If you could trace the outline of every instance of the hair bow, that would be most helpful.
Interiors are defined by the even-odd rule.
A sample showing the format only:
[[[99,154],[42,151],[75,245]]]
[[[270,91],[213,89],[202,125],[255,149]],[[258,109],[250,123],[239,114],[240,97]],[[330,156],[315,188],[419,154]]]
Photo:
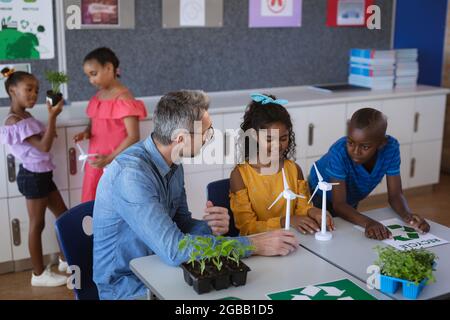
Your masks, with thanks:
[[[256,93],[257,94],[252,94],[251,97],[254,102],[260,103],[264,105],[272,103],[273,104],[277,104],[282,106],[288,104],[288,100],[280,99],[275,100],[268,96],[262,94]]]
[[[2,74],[4,78],[9,78],[15,71],[15,69],[14,68],[10,69],[8,68],[6,68],[2,70]]]

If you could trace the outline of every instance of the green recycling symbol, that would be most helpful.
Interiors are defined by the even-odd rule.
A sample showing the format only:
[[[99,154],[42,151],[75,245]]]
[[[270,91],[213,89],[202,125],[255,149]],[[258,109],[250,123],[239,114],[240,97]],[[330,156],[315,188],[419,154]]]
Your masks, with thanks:
[[[402,241],[404,242],[416,239],[419,239],[419,235],[417,231],[413,228],[405,226],[399,225],[390,225],[386,227],[392,232],[393,238],[394,240],[398,241]]]

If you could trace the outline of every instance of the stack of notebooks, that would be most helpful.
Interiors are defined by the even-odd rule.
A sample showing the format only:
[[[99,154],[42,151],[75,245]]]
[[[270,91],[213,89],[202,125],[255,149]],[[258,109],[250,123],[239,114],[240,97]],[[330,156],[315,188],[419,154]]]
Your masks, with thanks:
[[[396,54],[395,50],[354,49],[353,49],[350,52],[349,84],[369,88],[375,90],[386,90],[393,89],[395,77],[395,70]]]
[[[419,73],[418,56],[418,49],[396,49],[396,60],[397,58],[396,67],[396,73],[395,86],[398,88],[414,88],[417,84],[418,77]]]

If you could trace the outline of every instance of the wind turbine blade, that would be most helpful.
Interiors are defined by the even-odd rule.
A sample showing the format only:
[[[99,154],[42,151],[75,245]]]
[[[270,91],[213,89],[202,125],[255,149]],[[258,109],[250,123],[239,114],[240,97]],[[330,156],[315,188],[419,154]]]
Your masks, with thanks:
[[[85,170],[85,167],[87,160],[86,158],[83,162],[82,167],[82,172],[86,171]]]
[[[339,183],[330,183],[330,185],[334,186],[339,185],[341,184]]]
[[[268,209],[268,210],[272,210],[270,209],[280,200],[283,195],[283,191],[272,204]]]
[[[316,165],[316,163],[313,164],[318,178],[319,182],[323,182],[323,178],[320,173]]]
[[[299,198],[306,199],[306,196],[302,195],[295,194],[295,196]]]
[[[284,189],[285,190],[289,189],[289,185],[288,184],[285,173],[284,168],[282,168],[283,181]]]
[[[318,184],[313,193],[313,194],[308,202],[308,204],[312,201],[319,188]]]

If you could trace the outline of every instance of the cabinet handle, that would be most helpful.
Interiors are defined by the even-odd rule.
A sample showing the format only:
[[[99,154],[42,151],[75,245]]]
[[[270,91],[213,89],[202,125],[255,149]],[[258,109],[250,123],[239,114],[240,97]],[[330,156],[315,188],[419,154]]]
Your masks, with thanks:
[[[419,127],[420,113],[418,112],[415,113],[414,124],[414,131],[415,133],[418,132]]]
[[[15,158],[13,155],[9,154],[8,153],[7,159],[8,177],[9,182],[14,183],[16,180],[16,171]]]
[[[70,174],[72,175],[76,175],[77,173],[77,156],[75,148],[70,148],[69,151],[69,166]]]
[[[225,157],[228,155],[228,150],[227,143],[228,135],[226,131],[224,134],[223,147],[224,158]]]
[[[310,124],[309,126],[308,141],[308,145],[311,146],[314,144],[314,128],[315,128],[314,124]]]
[[[411,160],[410,176],[412,179],[415,175],[415,172],[416,160],[417,159],[413,158]]]
[[[21,244],[21,238],[20,227],[20,223],[19,219],[13,219],[11,223],[12,225],[12,230],[13,244],[16,246],[20,246]]]

